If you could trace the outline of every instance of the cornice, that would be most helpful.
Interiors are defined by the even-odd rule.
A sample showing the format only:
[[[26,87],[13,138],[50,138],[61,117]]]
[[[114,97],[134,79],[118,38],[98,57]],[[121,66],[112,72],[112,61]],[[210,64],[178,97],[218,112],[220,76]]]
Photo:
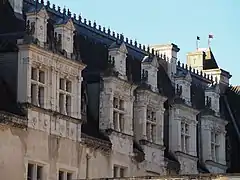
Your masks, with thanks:
[[[19,50],[29,50],[38,54],[45,57],[49,58],[54,59],[70,66],[76,68],[76,66],[79,67],[80,70],[82,70],[87,66],[84,64],[80,61],[75,61],[77,60],[67,58],[62,55],[53,52],[48,50],[48,49],[40,47],[40,46],[33,44],[18,44]]]

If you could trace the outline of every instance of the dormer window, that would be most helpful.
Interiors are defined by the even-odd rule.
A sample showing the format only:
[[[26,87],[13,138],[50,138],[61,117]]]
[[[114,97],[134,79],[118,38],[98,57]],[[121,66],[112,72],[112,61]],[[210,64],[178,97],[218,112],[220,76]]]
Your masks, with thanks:
[[[26,12],[27,20],[28,23],[29,21],[31,31],[30,33],[33,37],[37,39],[40,44],[38,44],[42,47],[44,47],[46,42],[47,42],[47,22],[49,18],[48,14],[44,6],[41,6],[43,7],[34,11],[36,12]]]
[[[37,106],[44,108],[44,96],[46,87],[45,80],[45,71],[43,70],[37,69],[39,68],[32,67],[31,72],[31,103]]]
[[[220,147],[219,134],[213,131],[211,133],[211,156],[213,161],[218,162],[219,160],[219,153]]]
[[[188,153],[189,151],[190,137],[189,128],[189,124],[185,122],[181,122],[181,151],[185,153]]]
[[[147,110],[147,115],[146,120],[147,118],[146,124],[147,140],[151,142],[156,142],[156,112],[152,111],[149,107]]]
[[[211,97],[207,96],[206,97],[206,102],[205,103],[206,107],[211,108],[211,101],[212,101]]]
[[[124,101],[122,99],[115,97],[114,96],[113,103],[113,120],[114,128],[115,130],[120,132],[124,132],[125,124],[124,115],[125,117],[124,105]]]
[[[180,96],[182,93],[182,86],[178,84],[176,86],[176,94]]]
[[[73,23],[71,19],[65,20],[62,19],[55,24],[55,28],[54,30],[57,35],[58,43],[58,49],[63,51],[68,58],[70,58],[72,57],[73,49],[73,45],[74,41],[73,39],[75,28]],[[55,34],[55,38],[56,40],[56,36]]]
[[[156,56],[145,56],[142,61],[141,65],[142,71],[142,79],[143,83],[144,83],[148,84],[152,91],[157,92],[159,92],[157,85],[157,75],[159,64]]]
[[[59,83],[59,112],[62,114],[67,114],[65,115],[71,116],[72,110],[72,96],[73,98],[72,89],[72,82],[64,78],[60,78]]]
[[[109,48],[109,63],[112,64],[113,62],[113,66],[118,73],[118,77],[125,80],[127,79],[126,72],[126,65],[127,49],[124,42],[114,42]]]

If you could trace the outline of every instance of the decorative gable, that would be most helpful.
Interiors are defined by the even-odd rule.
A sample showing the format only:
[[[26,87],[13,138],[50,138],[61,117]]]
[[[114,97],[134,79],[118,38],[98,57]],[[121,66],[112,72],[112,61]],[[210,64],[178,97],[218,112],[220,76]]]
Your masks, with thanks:
[[[215,111],[216,114],[214,115],[219,115],[220,110],[219,107],[220,93],[220,89],[218,84],[214,84],[216,85],[210,85],[205,91],[205,104],[206,106],[214,111]]]
[[[39,4],[39,7],[30,9],[29,10],[26,14],[27,18],[27,23],[30,27],[31,29],[31,33],[35,39],[36,38],[38,41],[40,46],[43,47],[47,41],[47,21],[49,18],[48,14],[44,6],[42,5],[40,6]]]
[[[71,58],[73,51],[73,39],[75,28],[71,18],[67,19],[60,19],[55,25],[55,31],[54,35],[57,40],[59,43],[60,48],[65,52],[67,57],[70,58]]]
[[[146,55],[142,61],[141,68],[142,66],[143,75],[145,78],[145,83],[146,83],[151,86],[151,90],[155,92],[158,92],[157,83],[157,75],[159,64],[156,56],[153,57],[147,56]]]
[[[128,51],[127,50],[126,46],[124,42],[120,43],[118,42],[114,42],[109,48],[109,59],[111,59],[114,63],[115,67],[114,67],[115,69],[118,73],[120,78],[126,80],[127,80],[126,71],[126,59]]]
[[[176,94],[179,94],[180,95],[182,99],[184,99],[187,105],[191,106],[191,84],[192,80],[190,72],[189,71],[186,75],[182,74],[180,74],[176,75],[175,80],[175,84]]]

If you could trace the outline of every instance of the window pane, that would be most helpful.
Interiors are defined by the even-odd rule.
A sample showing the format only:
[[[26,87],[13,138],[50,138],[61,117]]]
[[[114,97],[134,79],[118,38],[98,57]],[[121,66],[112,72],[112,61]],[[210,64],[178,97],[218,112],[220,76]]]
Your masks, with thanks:
[[[115,97],[114,96],[113,103],[114,108],[118,109],[118,99]]]
[[[67,180],[72,180],[72,174],[71,173],[67,173]]]
[[[71,101],[71,96],[66,96],[66,107],[67,115],[69,115],[70,117],[71,113],[71,105],[72,101],[71,103],[72,99]]]
[[[72,92],[72,85],[71,81],[67,81],[66,84],[66,91],[68,92]]]
[[[59,112],[63,114],[64,112],[64,95],[60,93],[59,96]]]
[[[114,111],[113,113],[113,117],[114,129],[117,130],[118,130],[118,113]]]
[[[124,177],[125,175],[125,169],[124,168],[120,168],[120,177]]]
[[[35,68],[31,68],[31,79],[37,81],[37,69]]]
[[[43,179],[42,176],[42,167],[41,166],[37,166],[37,180],[42,180]]]
[[[28,169],[27,176],[27,180],[33,180],[34,166],[33,164],[28,164]]]
[[[120,131],[123,132],[124,132],[124,115],[123,114],[119,114],[119,119]]]
[[[38,96],[39,105],[40,107],[44,107],[44,87],[39,87]]]
[[[45,75],[44,71],[39,71],[39,82],[40,82],[44,84],[45,82]]]
[[[35,105],[37,105],[37,97],[36,99],[37,95],[37,85],[33,84],[31,86],[31,103]]]
[[[63,78],[60,78],[59,88],[62,90],[65,90],[65,82]]]
[[[113,177],[118,177],[118,167],[114,166],[113,175]]]
[[[123,110],[124,110],[124,101],[122,100],[120,100],[120,109]]]
[[[60,180],[64,180],[64,172],[63,171],[59,171],[58,178]]]

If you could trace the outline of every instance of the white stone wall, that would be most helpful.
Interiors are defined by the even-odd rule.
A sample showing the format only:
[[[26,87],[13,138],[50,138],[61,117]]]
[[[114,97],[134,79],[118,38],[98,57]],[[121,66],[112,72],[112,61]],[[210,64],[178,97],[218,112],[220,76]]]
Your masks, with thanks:
[[[212,165],[211,166],[212,171],[210,172],[219,172],[220,170],[214,170],[214,168],[221,169],[221,173],[222,172],[225,172],[226,160],[225,149],[226,151],[225,142],[225,136],[226,134],[225,127],[227,124],[228,123],[224,120],[220,118],[212,116],[213,115],[205,115],[201,117],[201,144],[205,147],[203,148],[202,149],[202,156],[204,161],[213,161]],[[212,159],[211,148],[211,133],[212,131],[218,133],[219,137],[219,139],[218,140],[220,145],[219,150],[219,157],[218,162],[213,162],[216,161]],[[220,167],[221,168],[217,167],[219,163]]]
[[[180,154],[177,157],[181,165],[181,172],[187,172],[188,174],[195,173],[198,171],[196,169],[197,165],[197,149],[196,144],[197,140],[196,131],[197,129],[196,124],[197,126],[196,115],[200,112],[196,110],[183,104],[176,104],[170,109],[169,128],[169,141],[170,151]],[[188,152],[182,152],[181,143],[181,122],[186,122],[189,126],[189,133],[190,137],[189,146]]]
[[[85,67],[85,65],[70,60],[62,57],[58,55],[40,49],[33,45],[19,45],[18,64],[18,94],[17,98],[18,102],[24,103],[26,102],[31,103],[31,68],[33,67],[41,69],[46,73],[45,77],[46,83],[44,98],[44,108],[49,109],[54,111],[58,111],[59,102],[58,97],[58,93],[60,77],[63,77],[70,80],[72,84],[72,103],[71,116],[78,119],[81,119],[81,80],[82,82],[81,72]]]
[[[100,107],[99,111],[100,111],[99,117],[100,129],[104,130],[109,129],[114,129],[113,124],[113,100],[114,96],[119,97],[123,100],[125,105],[124,109],[125,113],[124,117],[125,121],[125,128],[124,133],[132,136],[133,134],[132,120],[133,118],[133,103],[134,99],[133,92],[135,90],[136,86],[125,81],[117,78],[115,77],[104,77],[103,82],[103,89],[100,93]]]

